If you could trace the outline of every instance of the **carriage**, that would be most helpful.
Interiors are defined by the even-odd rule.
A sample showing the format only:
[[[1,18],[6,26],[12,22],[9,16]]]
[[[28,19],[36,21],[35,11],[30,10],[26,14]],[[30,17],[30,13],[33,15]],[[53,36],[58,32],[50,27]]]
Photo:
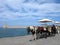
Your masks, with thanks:
[[[52,37],[50,36],[55,36],[58,32],[58,31],[55,25],[54,24],[51,26],[45,25],[45,27],[43,26],[31,26],[27,27],[27,31],[28,33],[31,32],[34,37],[35,34],[36,39],[43,38]],[[38,21],[46,24],[48,22],[54,22],[52,20],[48,19],[43,19]],[[59,24],[60,24],[60,23],[59,22]]]

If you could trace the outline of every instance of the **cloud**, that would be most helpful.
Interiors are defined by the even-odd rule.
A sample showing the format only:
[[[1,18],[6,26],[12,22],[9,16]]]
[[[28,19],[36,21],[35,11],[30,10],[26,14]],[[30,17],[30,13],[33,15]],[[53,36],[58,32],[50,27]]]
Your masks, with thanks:
[[[49,3],[55,3],[55,0],[25,0],[22,2],[27,3],[36,3],[40,4]]]
[[[27,1],[26,0],[5,0],[4,2],[2,1],[1,2],[3,2],[3,3],[0,3],[0,20],[4,19],[3,20],[20,20],[20,19],[41,19],[41,18],[45,18],[46,16],[49,16],[50,17],[50,16],[60,16],[60,4],[59,3],[55,3],[55,1],[54,0],[48,0],[46,1],[46,0],[41,0],[40,3],[39,0],[37,0],[37,2],[34,0],[31,1],[30,0]],[[38,3],[39,2],[39,3]],[[36,18],[37,17],[37,18]]]

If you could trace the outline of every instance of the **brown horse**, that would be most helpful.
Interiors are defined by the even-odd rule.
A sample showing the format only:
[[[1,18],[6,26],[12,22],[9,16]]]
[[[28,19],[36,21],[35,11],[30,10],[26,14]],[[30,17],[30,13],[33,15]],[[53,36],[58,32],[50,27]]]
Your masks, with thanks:
[[[38,27],[37,31],[35,32],[40,35],[37,36],[37,38],[44,38],[42,37],[46,38],[47,38],[47,37],[49,33],[48,29],[45,27]]]

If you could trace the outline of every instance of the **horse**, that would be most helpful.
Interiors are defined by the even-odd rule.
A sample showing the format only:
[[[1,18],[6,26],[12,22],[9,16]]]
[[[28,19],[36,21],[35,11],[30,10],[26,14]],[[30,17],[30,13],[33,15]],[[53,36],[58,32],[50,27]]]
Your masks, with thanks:
[[[31,26],[27,27],[27,32],[29,33],[27,33],[28,35],[31,31],[32,35],[33,40],[36,40],[36,33],[37,27],[35,26]]]
[[[48,28],[46,27],[38,27],[37,32],[36,30],[37,34],[38,34],[40,35],[36,37],[38,38],[47,38],[47,37],[49,34]]]

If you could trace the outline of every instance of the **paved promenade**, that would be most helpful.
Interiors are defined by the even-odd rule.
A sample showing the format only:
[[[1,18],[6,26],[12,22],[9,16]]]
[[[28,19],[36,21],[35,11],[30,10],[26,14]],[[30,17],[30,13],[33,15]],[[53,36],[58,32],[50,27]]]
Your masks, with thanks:
[[[33,41],[29,41],[32,39],[31,35],[25,36],[12,37],[4,38],[0,38],[0,45],[60,45],[60,34],[58,34],[54,37],[48,37],[46,40],[45,38]]]

